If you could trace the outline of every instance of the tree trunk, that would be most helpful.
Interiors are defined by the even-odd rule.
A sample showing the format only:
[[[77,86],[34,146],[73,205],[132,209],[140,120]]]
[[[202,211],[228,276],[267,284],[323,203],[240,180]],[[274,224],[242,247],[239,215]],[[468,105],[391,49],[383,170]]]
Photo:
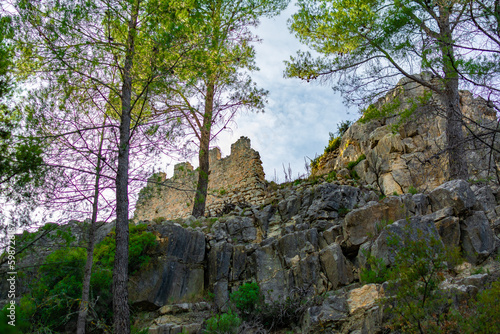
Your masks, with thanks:
[[[459,83],[454,56],[453,41],[449,9],[442,6],[439,9],[440,14],[439,18],[440,38],[438,41],[442,54],[444,78],[444,87],[443,99],[447,123],[446,129],[447,141],[447,150],[449,174],[448,178],[451,180],[456,179],[468,179],[468,170],[466,161],[464,157],[464,137],[462,128],[463,120],[460,106],[459,87]]]
[[[130,334],[130,312],[128,302],[128,250],[129,242],[128,211],[129,207],[128,188],[129,150],[131,115],[131,106],[132,84],[131,71],[133,63],[135,35],[137,23],[139,2],[137,2],[133,8],[128,28],[127,51],[123,71],[122,70],[123,80],[121,96],[122,110],[120,122],[120,141],[118,151],[118,164],[116,180],[116,246],[113,275],[113,303],[114,325],[114,332],[118,334]]]
[[[207,192],[208,192],[209,170],[209,147],[210,143],[214,96],[214,88],[215,86],[213,82],[209,82],[207,86],[204,115],[202,128],[200,130],[200,139],[199,162],[199,168],[197,188],[194,201],[192,215],[196,217],[202,217],[205,212]]]
[[[103,142],[104,140],[104,126],[101,135],[97,157],[96,175],[92,211],[92,216],[88,234],[87,256],[82,287],[82,297],[78,316],[77,327],[77,334],[85,334],[86,326],[86,319],[88,314],[90,285],[93,261],[93,254],[95,243],[94,237],[96,228],[98,208],[98,204],[100,185],[101,159]],[[104,121],[103,126],[105,125],[106,121]]]

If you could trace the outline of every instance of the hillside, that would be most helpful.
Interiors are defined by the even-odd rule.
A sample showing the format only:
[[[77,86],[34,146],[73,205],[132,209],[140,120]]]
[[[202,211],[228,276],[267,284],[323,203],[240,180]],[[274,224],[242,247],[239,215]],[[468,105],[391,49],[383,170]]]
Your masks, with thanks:
[[[423,88],[403,80],[397,88],[364,113],[364,119],[355,123],[337,139],[336,146],[317,159],[312,176],[279,185],[265,182],[259,155],[244,137],[233,145],[231,156],[221,159],[218,151],[211,151],[212,167],[208,217],[197,219],[189,215],[191,202],[183,197],[196,178],[186,164],[176,166],[176,174],[170,179],[155,174],[141,196],[135,215],[133,273],[129,281],[130,302],[134,311],[133,323],[137,329],[151,334],[176,333],[366,333],[416,332],[423,327],[425,332],[458,333],[466,332],[487,333],[485,326],[490,329],[500,328],[498,308],[500,268],[500,188],[496,180],[498,168],[490,162],[487,142],[499,145],[495,138],[484,136],[481,141],[471,138],[466,153],[471,179],[446,181],[447,170],[439,154],[444,142],[443,123],[430,94],[425,103],[416,102],[416,97],[427,94]],[[69,287],[77,285],[79,272],[59,270],[53,282],[46,281],[55,266],[36,267],[45,262],[69,261],[70,250],[85,245],[85,224],[74,222],[64,227],[56,227],[38,240],[22,260],[26,273],[19,281],[19,288],[25,299],[19,302],[31,319],[44,323],[46,315],[62,318],[59,323],[49,323],[56,332],[74,333],[76,303]],[[88,329],[97,333],[109,331],[109,296],[104,293],[111,255],[112,225],[101,226],[95,267],[100,276],[94,280],[94,309]],[[462,91],[462,107],[466,115],[485,124],[495,121],[495,114],[481,101]],[[27,243],[41,235],[39,231],[19,238]],[[3,297],[9,286],[3,276],[0,286]],[[81,261],[81,255],[72,253],[73,263]],[[62,249],[57,258],[50,254],[56,249]],[[491,159],[498,164],[500,159],[494,154]],[[415,112],[406,118],[405,109]],[[57,307],[48,300],[59,302]]]

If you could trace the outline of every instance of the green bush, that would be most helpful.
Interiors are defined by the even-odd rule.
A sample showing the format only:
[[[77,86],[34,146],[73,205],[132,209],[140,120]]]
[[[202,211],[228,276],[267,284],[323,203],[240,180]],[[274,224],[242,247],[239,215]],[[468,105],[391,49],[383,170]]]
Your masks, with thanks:
[[[477,299],[470,302],[468,308],[462,308],[462,312],[459,323],[461,329],[461,333],[474,334],[495,334],[500,333],[500,282],[493,282],[491,288],[484,290],[477,295]]]
[[[324,153],[326,154],[332,152],[336,150],[340,147],[341,142],[341,138],[340,136],[338,137],[331,137],[330,139],[327,147],[325,147]]]
[[[348,130],[351,125],[353,125],[354,122],[349,120],[344,120],[346,121],[342,121],[338,124],[337,125],[337,134],[341,137],[342,137],[344,133]]]
[[[333,170],[329,172],[326,178],[326,181],[329,182],[335,181],[337,179],[337,175],[335,170]]]
[[[360,277],[360,281],[365,284],[374,283],[384,283],[389,279],[390,275],[390,271],[383,259],[377,258],[375,257],[365,250],[362,251],[367,258],[365,266],[361,268]]]
[[[258,310],[258,305],[261,301],[260,288],[256,282],[243,284],[238,290],[230,294],[230,299],[234,304],[237,309],[243,314],[241,315],[247,316]]]
[[[417,189],[413,186],[410,186],[408,190],[408,194],[409,193],[413,195],[417,194],[418,193]]]
[[[82,248],[66,247],[51,253],[39,269],[30,289],[30,294],[25,295],[20,301],[20,312],[28,315],[32,323],[32,331],[40,331],[42,328],[47,331],[62,331],[67,323],[76,320],[81,298],[84,268],[86,260],[86,250]],[[101,327],[111,325],[112,315],[112,310],[110,306],[112,299],[111,289],[113,264],[115,251],[114,232],[110,233],[103,241],[96,245],[94,252],[94,262],[91,280],[91,300],[93,300],[93,314],[98,315],[99,319],[94,319],[93,324],[99,323]],[[148,262],[147,251],[156,243],[154,235],[146,231],[147,225],[130,225],[129,258],[129,271],[132,273]]]
[[[348,169],[351,170],[356,166],[362,161],[366,159],[366,156],[363,154],[359,156],[357,160],[349,162],[347,166]]]
[[[28,333],[30,326],[30,314],[27,312],[20,309],[22,308],[10,304],[6,304],[0,312],[0,333],[5,334],[15,334]],[[14,314],[14,318],[10,317]],[[10,312],[13,311],[13,313]]]
[[[401,104],[400,100],[396,98],[396,99],[383,105],[378,109],[372,104],[362,111],[363,115],[359,121],[364,124],[370,121],[387,117],[394,115],[396,111],[400,106]]]
[[[392,316],[391,321],[392,328],[408,333],[440,333],[439,317],[444,311],[447,299],[445,295],[438,287],[444,278],[443,272],[446,268],[446,253],[441,241],[432,236],[424,236],[421,230],[412,231],[408,224],[404,229],[402,238],[396,235],[391,235],[388,239],[388,245],[397,252],[391,272],[388,290],[391,296],[388,300],[392,307],[388,309]]]
[[[206,321],[206,325],[205,334],[234,334],[238,332],[238,328],[242,322],[240,318],[236,315],[229,311],[228,313],[224,313],[220,315],[216,315],[210,318]]]

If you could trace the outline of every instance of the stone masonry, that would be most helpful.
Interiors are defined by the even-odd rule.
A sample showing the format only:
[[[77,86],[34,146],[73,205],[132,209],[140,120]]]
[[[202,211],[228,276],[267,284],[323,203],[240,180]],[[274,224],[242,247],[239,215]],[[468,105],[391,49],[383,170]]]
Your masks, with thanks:
[[[263,204],[265,196],[265,176],[259,153],[250,147],[250,138],[242,137],[231,146],[231,155],[221,159],[221,151],[217,148],[212,149],[209,154],[210,162],[209,183],[207,201],[207,214],[213,215],[227,203],[245,202],[249,204]],[[165,173],[154,174],[148,181],[148,185],[141,190],[137,204],[134,219],[139,220],[150,220],[161,217],[168,219],[186,218],[191,214],[198,175],[198,171],[194,170],[189,161],[175,165],[173,178],[166,179]]]

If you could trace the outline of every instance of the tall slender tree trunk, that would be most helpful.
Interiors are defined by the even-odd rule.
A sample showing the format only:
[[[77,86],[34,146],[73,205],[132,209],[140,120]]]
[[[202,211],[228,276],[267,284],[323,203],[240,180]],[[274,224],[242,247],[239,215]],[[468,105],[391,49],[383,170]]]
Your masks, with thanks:
[[[104,138],[104,126],[101,135],[97,157],[95,184],[93,199],[91,223],[90,223],[88,235],[87,256],[82,287],[82,297],[78,316],[77,327],[77,334],[85,334],[86,326],[86,320],[88,312],[90,297],[89,298],[90,290],[90,284],[93,261],[93,254],[95,243],[95,233],[97,221],[98,205],[100,186],[100,177],[102,157],[102,149]],[[107,123],[104,119],[103,126]]]
[[[212,81],[207,84],[207,89],[205,99],[205,108],[202,128],[200,130],[200,139],[199,162],[199,171],[197,188],[194,201],[192,215],[196,217],[200,217],[204,215],[205,211],[209,177],[209,150],[214,102],[215,86],[214,82]]]
[[[464,137],[462,128],[463,122],[462,114],[460,106],[459,87],[459,83],[454,54],[452,30],[450,20],[450,13],[448,8],[440,6],[439,11],[439,18],[440,38],[438,42],[441,50],[443,62],[444,82],[444,90],[443,99],[447,122],[446,130],[447,140],[447,150],[449,173],[449,179],[468,179],[468,169],[464,154]]]
[[[128,29],[127,48],[124,66],[122,73],[123,79],[121,97],[122,109],[119,128],[120,134],[120,141],[118,151],[118,164],[116,180],[116,248],[113,275],[113,302],[114,324],[114,332],[118,334],[130,334],[130,312],[128,302],[128,261],[129,231],[128,222],[129,218],[128,214],[129,204],[128,193],[129,145],[130,135],[132,83],[131,70],[133,65],[135,36],[136,31],[139,7],[139,0],[134,5],[129,23]]]

